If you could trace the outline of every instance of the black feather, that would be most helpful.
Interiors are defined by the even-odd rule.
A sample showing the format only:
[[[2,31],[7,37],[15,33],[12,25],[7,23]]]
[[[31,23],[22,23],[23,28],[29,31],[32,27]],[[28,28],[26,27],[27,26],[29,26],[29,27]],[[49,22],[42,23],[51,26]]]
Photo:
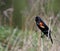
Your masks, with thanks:
[[[52,43],[53,43],[53,41],[51,35],[51,30],[49,30],[49,28],[42,19],[38,16],[35,17],[36,24],[38,27],[44,34],[45,35],[48,37],[48,30],[49,32],[49,37]],[[44,28],[40,27],[39,23],[40,25],[40,22],[42,22],[44,27],[46,28]]]

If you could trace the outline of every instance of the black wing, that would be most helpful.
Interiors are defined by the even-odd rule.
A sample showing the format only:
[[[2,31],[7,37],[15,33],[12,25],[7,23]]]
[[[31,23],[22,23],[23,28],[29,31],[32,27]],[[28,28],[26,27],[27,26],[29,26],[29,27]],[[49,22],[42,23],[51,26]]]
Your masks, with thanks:
[[[38,27],[44,34],[45,35],[48,37],[48,30],[49,32],[49,37],[52,43],[53,43],[53,41],[51,37],[51,30],[49,30],[49,28],[39,16],[38,15],[35,19],[36,23]]]
[[[48,34],[48,30],[49,30],[48,26],[45,24],[41,18],[37,16],[35,19],[36,23],[38,27],[44,34]],[[41,22],[43,25],[40,25]]]

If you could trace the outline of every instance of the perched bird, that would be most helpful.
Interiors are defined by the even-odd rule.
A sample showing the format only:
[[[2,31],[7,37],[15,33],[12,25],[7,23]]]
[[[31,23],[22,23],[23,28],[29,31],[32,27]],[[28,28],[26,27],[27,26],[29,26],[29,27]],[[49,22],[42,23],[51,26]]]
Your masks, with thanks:
[[[36,16],[35,19],[37,27],[43,32],[43,34],[47,36],[47,38],[49,33],[49,37],[52,43],[53,43],[53,41],[51,35],[51,30],[49,30],[49,28],[42,19],[38,16]],[[42,37],[42,36],[41,35],[41,37]]]

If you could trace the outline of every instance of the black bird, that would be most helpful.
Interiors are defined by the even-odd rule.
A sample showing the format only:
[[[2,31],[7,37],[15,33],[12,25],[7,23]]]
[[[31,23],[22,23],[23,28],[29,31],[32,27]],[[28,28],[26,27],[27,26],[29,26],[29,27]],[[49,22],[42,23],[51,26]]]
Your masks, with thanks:
[[[43,33],[45,36],[46,34],[47,38],[49,33],[49,37],[52,43],[53,43],[53,41],[51,35],[51,30],[49,30],[49,28],[39,16],[36,16],[35,18],[36,24],[38,27]],[[42,36],[41,35],[41,37],[42,37]]]

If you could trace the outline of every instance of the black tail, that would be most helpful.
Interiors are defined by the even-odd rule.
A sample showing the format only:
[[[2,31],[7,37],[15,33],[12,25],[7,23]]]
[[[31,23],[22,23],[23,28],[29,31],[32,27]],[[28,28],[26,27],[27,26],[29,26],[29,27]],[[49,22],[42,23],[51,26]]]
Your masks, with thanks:
[[[49,34],[49,38],[50,38],[52,44],[53,44],[53,40],[52,39],[51,34]]]
[[[53,43],[53,41],[51,37],[50,38],[52,45]]]

